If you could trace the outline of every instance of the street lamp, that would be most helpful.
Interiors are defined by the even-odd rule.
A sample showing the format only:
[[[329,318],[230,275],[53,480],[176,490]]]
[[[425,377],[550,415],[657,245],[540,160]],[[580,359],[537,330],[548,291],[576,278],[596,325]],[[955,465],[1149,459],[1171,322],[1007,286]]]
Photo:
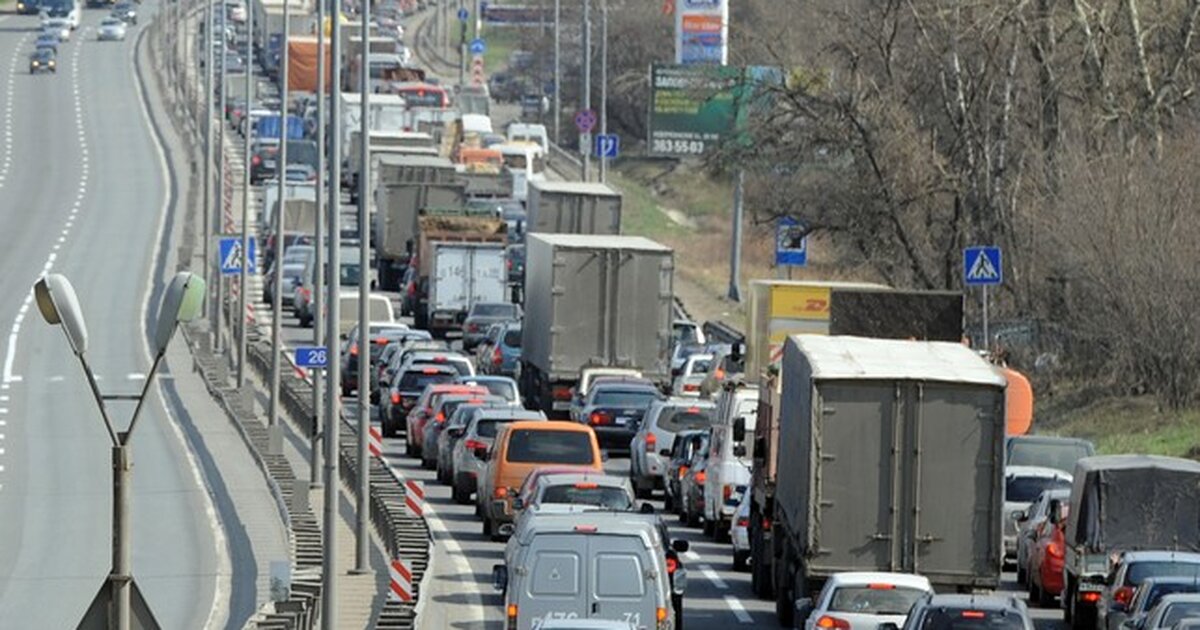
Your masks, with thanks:
[[[46,322],[61,327],[73,352],[80,362],[112,443],[113,491],[112,526],[112,568],[79,625],[81,629],[104,629],[127,630],[131,628],[155,629],[159,627],[132,577],[129,508],[131,482],[132,454],[129,442],[155,374],[178,324],[198,318],[202,309],[206,288],[204,280],[198,275],[188,272],[179,272],[165,290],[157,318],[153,337],[154,353],[153,363],[139,395],[104,395],[99,391],[93,371],[87,361],[88,335],[86,323],[73,287],[67,278],[59,274],[51,274],[39,279],[34,288],[37,305]],[[127,430],[119,433],[112,423],[106,404],[110,400],[135,401],[136,405]]]

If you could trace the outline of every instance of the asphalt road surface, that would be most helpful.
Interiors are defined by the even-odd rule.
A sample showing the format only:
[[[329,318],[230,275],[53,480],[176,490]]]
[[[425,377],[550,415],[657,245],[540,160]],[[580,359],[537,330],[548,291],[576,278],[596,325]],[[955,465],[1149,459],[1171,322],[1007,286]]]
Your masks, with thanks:
[[[0,18],[0,295],[0,575],[0,625],[63,629],[77,624],[110,568],[110,442],[82,373],[61,332],[43,323],[29,291],[37,278],[48,271],[67,275],[77,290],[91,334],[90,361],[104,393],[136,394],[151,363],[144,328],[169,190],[165,163],[148,121],[132,58],[142,26],[131,27],[125,42],[96,42],[94,29],[107,10],[85,10],[80,28],[59,49],[57,74],[30,75],[28,61],[38,29],[38,17],[12,15]],[[134,439],[132,560],[135,576],[162,627],[202,628],[214,611],[218,550],[208,499],[165,407],[157,397],[148,402]],[[112,402],[109,408],[119,428],[124,428],[133,409],[129,403]],[[139,7],[144,17],[156,10],[148,1]]]

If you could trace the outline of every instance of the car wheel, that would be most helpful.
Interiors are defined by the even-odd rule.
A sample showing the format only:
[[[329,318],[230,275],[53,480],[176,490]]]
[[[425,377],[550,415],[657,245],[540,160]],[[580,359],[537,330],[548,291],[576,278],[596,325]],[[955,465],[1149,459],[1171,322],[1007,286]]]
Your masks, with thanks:
[[[452,498],[455,503],[465,505],[470,502],[471,494],[466,488],[465,485],[455,482],[452,489]]]
[[[482,529],[483,535],[490,538],[493,534],[493,527],[491,519],[485,516],[483,520]]]
[[[728,525],[722,521],[717,521],[714,525],[715,532],[714,533],[714,540],[719,543],[727,543],[732,542]]]
[[[415,447],[411,442],[406,436],[405,450],[405,454],[410,457],[414,457],[417,453]]]
[[[696,527],[700,525],[700,517],[698,513],[690,510],[685,507],[685,522],[688,527]]]
[[[1052,608],[1054,601],[1054,596],[1045,589],[1038,587],[1036,594],[1031,593],[1030,599],[1040,607],[1045,608]]]
[[[716,536],[716,532],[715,524],[713,521],[706,518],[703,522],[702,529],[704,535],[711,538]]]
[[[1025,586],[1028,581],[1027,572],[1023,565],[1018,564],[1017,570],[1016,581],[1019,586]]]
[[[732,567],[735,572],[744,572],[748,566],[749,553],[746,551],[738,551],[734,550],[733,557]]]

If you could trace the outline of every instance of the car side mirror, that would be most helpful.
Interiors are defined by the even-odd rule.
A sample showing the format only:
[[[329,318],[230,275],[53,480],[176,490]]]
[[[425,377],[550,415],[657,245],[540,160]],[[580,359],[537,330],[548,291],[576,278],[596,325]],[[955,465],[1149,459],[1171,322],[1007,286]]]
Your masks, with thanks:
[[[1061,501],[1058,499],[1052,499],[1048,506],[1048,521],[1053,524],[1057,525],[1061,520]]]
[[[507,587],[508,577],[508,571],[506,566],[497,564],[493,566],[492,573],[492,586],[494,590],[501,592],[505,591]]]
[[[733,441],[741,443],[745,441],[745,437],[746,427],[745,418],[739,417],[734,420],[733,427]]]
[[[520,497],[515,497],[512,501],[512,509],[515,511],[519,511],[525,509],[525,501]]]
[[[745,457],[747,453],[746,448],[743,444],[736,444],[733,448],[733,453],[734,457],[741,458]]]
[[[812,613],[814,609],[814,603],[812,599],[807,597],[803,597],[795,600],[794,605],[795,614],[794,619],[798,627],[804,627],[804,623]]]
[[[671,546],[674,551],[681,554],[688,552],[690,548],[690,542],[684,539],[675,539],[671,542]]]
[[[639,512],[643,514],[651,514],[655,513],[655,508],[651,503],[647,502],[643,502],[640,506]]]
[[[1020,510],[1012,513],[1012,519],[1018,523],[1022,523],[1028,520],[1028,515],[1026,510]]]
[[[671,451],[670,449],[666,449],[664,448],[659,451],[659,456],[670,457],[671,455]]]

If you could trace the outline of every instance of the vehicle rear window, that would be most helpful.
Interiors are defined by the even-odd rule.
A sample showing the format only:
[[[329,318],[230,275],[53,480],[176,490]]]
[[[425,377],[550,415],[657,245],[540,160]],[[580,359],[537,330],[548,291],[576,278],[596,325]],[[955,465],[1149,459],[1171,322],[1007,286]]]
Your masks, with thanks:
[[[464,359],[452,359],[446,362],[456,370],[457,370],[460,376],[470,376],[472,373],[470,363]]]
[[[521,348],[521,341],[522,333],[521,329],[509,329],[504,333],[503,344],[508,347],[513,348]]]
[[[574,431],[532,430],[525,429],[515,431],[510,439],[507,454],[507,461],[514,463],[535,463],[581,465],[590,465],[594,463],[591,437],[589,433]]]
[[[1187,562],[1175,562],[1168,560],[1161,561],[1141,561],[1132,563],[1125,575],[1125,585],[1132,586],[1140,585],[1147,579],[1153,577],[1175,577],[1200,578],[1200,564]]]
[[[1053,489],[1071,489],[1071,483],[1065,479],[1059,478],[1010,476],[1006,478],[1005,501],[1024,503],[1032,503],[1043,491]]]
[[[495,438],[501,425],[513,422],[511,419],[483,419],[478,422],[476,428],[476,433],[479,437],[490,438]]]
[[[710,371],[712,364],[712,360],[707,359],[705,360],[698,360],[692,363],[692,374],[706,374]]]
[[[1200,584],[1161,584],[1155,585],[1140,608],[1144,612],[1154,607],[1166,595],[1181,593],[1195,593],[1200,592]]]
[[[651,390],[606,390],[596,391],[592,401],[594,405],[614,407],[634,407],[647,408],[657,397],[657,393]]]
[[[1184,618],[1200,616],[1200,602],[1182,602],[1169,605],[1164,613],[1159,627],[1163,627],[1170,628]]]
[[[713,425],[713,409],[700,407],[679,407],[677,408],[667,408],[661,411],[658,417],[657,426],[664,430],[676,433],[687,430],[703,429]]]
[[[512,383],[501,381],[496,381],[488,380],[478,384],[485,386],[492,395],[501,397],[511,402],[516,400],[517,396],[517,392]]]
[[[884,615],[906,615],[912,605],[926,592],[920,589],[901,587],[886,584],[879,586],[846,586],[835,589],[829,607],[829,611]]]
[[[476,304],[472,310],[472,315],[488,317],[516,317],[516,309],[515,305],[509,304]]]
[[[1076,461],[1089,455],[1088,449],[1082,444],[1062,444],[1033,442],[1018,440],[1011,443],[1007,464],[1012,465],[1044,466],[1073,473]]]
[[[447,373],[437,373],[427,374],[421,371],[406,371],[399,381],[398,389],[402,391],[419,391],[425,389],[428,385],[449,383],[454,380],[455,375]]]
[[[928,611],[921,625],[921,630],[1025,630],[1024,620],[1020,614],[1010,611],[985,611],[956,609],[939,608]]]
[[[551,503],[595,506],[619,511],[632,510],[632,503],[628,494],[622,488],[600,486],[596,487],[578,487],[574,484],[558,486],[552,486],[545,489],[542,494],[540,503]]]

